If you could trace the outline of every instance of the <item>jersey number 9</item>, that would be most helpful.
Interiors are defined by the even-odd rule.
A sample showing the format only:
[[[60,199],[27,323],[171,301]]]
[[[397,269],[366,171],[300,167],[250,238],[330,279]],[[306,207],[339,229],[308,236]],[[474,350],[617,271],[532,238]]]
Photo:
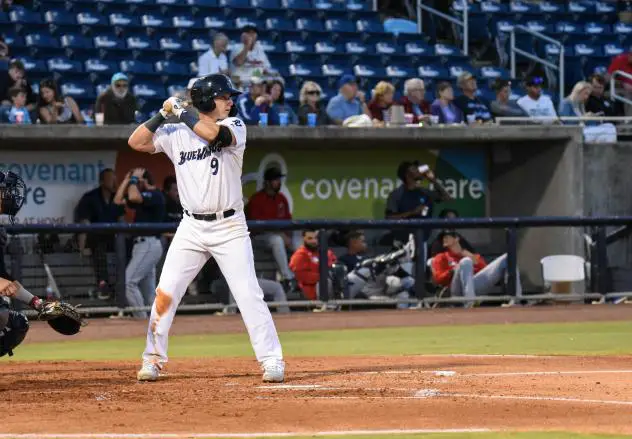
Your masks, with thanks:
[[[212,171],[212,175],[217,175],[217,174],[219,170],[219,161],[217,157],[213,157],[210,163],[210,166]]]

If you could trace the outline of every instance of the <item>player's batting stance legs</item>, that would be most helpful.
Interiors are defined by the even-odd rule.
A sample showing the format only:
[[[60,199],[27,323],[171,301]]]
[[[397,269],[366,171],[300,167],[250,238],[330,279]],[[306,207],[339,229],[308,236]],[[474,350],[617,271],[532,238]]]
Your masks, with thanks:
[[[129,140],[129,145],[135,150],[151,153],[163,152],[170,158],[174,165],[185,215],[179,226],[166,257],[150,319],[142,367],[137,375],[140,381],[155,381],[167,359],[168,334],[178,305],[188,286],[211,255],[215,258],[234,296],[249,334],[254,351],[264,371],[263,380],[267,382],[282,382],[284,378],[284,365],[281,348],[273,321],[256,278],[252,248],[243,208],[241,181],[243,158],[246,147],[246,125],[239,119],[231,116],[235,109],[231,97],[239,94],[228,77],[218,74],[197,79],[191,90],[191,99],[195,109],[185,109],[177,98],[169,98],[159,113],[135,130]],[[179,121],[161,126],[172,113]]]

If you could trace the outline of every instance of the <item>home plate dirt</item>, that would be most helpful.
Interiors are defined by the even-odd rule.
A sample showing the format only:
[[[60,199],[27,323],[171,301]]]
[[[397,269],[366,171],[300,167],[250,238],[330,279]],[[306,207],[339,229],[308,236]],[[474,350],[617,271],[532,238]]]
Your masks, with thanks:
[[[169,363],[166,376],[155,383],[137,383],[134,376],[139,362],[42,362],[32,363],[4,362],[0,370],[0,409],[11,414],[3,419],[0,435],[59,433],[90,434],[101,433],[124,434],[196,433],[303,432],[362,430],[438,430],[450,429],[533,430],[562,430],[583,432],[632,433],[632,357],[583,357],[481,356],[454,355],[449,356],[346,357],[287,358],[287,381],[279,385],[262,384],[258,366],[252,358],[175,360]],[[371,313],[372,324],[379,318],[401,318],[415,313]],[[35,324],[34,338],[43,337],[44,329]],[[344,321],[350,314],[332,314],[329,318]],[[214,321],[216,325],[224,320],[206,316],[195,319]],[[144,326],[144,322],[123,322],[128,326]],[[433,313],[416,313],[427,321]],[[506,318],[516,311],[502,310]]]

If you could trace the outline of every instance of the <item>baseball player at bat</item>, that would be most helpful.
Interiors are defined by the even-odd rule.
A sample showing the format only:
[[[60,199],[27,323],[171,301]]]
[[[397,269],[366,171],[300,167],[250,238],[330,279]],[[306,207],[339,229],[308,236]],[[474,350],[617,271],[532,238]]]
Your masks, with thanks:
[[[66,303],[55,300],[48,301],[40,299],[28,291],[7,272],[4,260],[4,252],[0,252],[0,357],[6,355],[13,356],[13,351],[24,339],[29,329],[29,321],[25,315],[10,308],[9,299],[17,300],[27,305],[38,312],[38,319],[47,320],[51,327],[58,332],[68,335],[76,334],[84,323],[74,307]],[[0,214],[8,215],[12,223],[24,203],[26,187],[21,177],[11,172],[4,173],[0,171]],[[3,247],[6,242],[6,232],[3,228]]]
[[[184,214],[166,255],[149,321],[145,349],[142,355],[142,366],[137,375],[138,381],[156,381],[167,360],[168,333],[178,306],[188,286],[211,256],[215,259],[234,297],[248,332],[256,357],[263,369],[263,382],[283,382],[285,366],[281,347],[273,320],[256,277],[252,246],[243,209],[241,177],[246,141],[246,127],[243,121],[235,117],[237,110],[231,98],[240,94],[226,75],[214,74],[197,79],[191,88],[191,102],[196,111],[188,111],[177,98],[169,98],[158,113],[135,130],[129,139],[129,145],[135,150],[148,153],[165,153],[174,164]],[[181,123],[163,123],[171,115],[175,115]]]

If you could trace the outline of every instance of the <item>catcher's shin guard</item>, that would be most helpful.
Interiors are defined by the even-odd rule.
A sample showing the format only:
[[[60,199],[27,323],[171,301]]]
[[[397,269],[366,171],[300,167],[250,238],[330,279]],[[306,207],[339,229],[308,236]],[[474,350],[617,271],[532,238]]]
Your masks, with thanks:
[[[8,323],[0,332],[0,357],[1,357],[7,354],[12,357],[13,351],[24,339],[29,329],[29,322],[25,315],[9,309],[8,314]]]

